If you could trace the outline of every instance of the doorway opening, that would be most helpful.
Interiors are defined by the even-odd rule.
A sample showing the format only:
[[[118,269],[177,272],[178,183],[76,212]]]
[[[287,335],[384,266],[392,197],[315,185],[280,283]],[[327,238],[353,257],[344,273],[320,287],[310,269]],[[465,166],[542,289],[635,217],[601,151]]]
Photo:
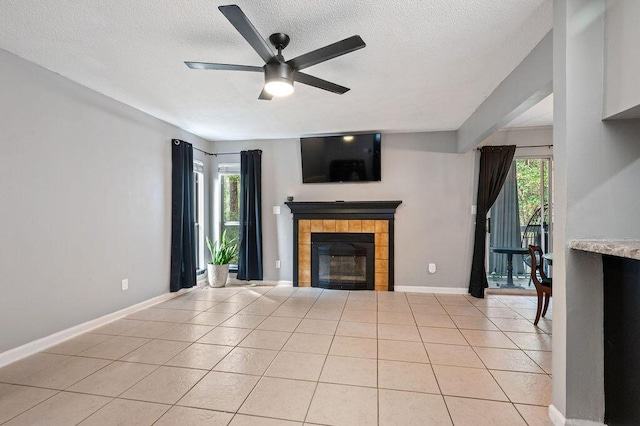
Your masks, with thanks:
[[[553,245],[552,236],[553,232],[552,171],[553,166],[552,157],[516,157],[513,162],[502,190],[488,214],[486,261],[487,278],[490,289],[497,289],[513,291],[536,291],[530,279],[531,260],[527,250],[529,245],[539,245],[545,254],[552,252]]]

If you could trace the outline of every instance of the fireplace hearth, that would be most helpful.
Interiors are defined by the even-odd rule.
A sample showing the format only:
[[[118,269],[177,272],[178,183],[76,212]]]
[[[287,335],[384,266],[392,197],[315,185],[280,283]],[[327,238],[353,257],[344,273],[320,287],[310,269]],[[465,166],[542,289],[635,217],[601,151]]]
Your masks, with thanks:
[[[374,277],[375,237],[373,233],[311,233],[311,286],[330,289],[369,290],[374,290]]]

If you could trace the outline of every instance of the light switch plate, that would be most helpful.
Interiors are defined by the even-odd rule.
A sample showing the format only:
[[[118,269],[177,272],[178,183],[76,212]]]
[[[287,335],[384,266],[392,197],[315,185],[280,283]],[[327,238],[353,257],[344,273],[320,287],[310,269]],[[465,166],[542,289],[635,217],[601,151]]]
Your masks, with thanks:
[[[273,206],[273,214],[278,215],[280,214],[280,206]]]

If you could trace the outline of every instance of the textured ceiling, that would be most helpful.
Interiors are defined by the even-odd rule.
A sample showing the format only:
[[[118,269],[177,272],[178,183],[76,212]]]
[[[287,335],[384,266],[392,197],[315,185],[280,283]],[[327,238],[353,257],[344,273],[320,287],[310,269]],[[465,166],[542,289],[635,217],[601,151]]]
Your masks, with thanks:
[[[341,96],[297,83],[294,95],[269,102],[256,99],[264,82],[260,73],[188,70],[183,60],[262,65],[260,58],[217,9],[223,3],[209,0],[0,0],[0,47],[81,84],[211,140],[261,139],[288,137],[317,133],[366,130],[413,132],[414,131],[456,130],[552,27],[552,0],[240,0],[236,1],[265,39],[273,32],[285,32],[293,39],[283,55],[288,59],[358,33],[367,44],[366,48],[312,67],[304,72],[352,88]]]

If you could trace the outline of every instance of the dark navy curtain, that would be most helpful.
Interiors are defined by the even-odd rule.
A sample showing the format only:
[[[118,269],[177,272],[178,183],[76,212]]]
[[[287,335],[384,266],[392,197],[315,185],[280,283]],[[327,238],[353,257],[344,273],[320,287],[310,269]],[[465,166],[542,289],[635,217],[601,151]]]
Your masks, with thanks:
[[[470,277],[469,292],[473,297],[484,298],[484,289],[488,287],[485,264],[486,246],[486,223],[487,213],[497,198],[507,177],[515,152],[516,146],[486,146],[481,149],[477,201],[477,211],[475,228],[473,257]]]
[[[195,219],[194,204],[193,149],[191,144],[174,138],[172,142],[172,208],[171,231],[171,256],[170,279],[170,291],[174,292],[184,288],[189,288],[196,285],[196,259],[194,235]]]
[[[261,157],[262,151],[258,150],[241,151],[240,186],[240,233],[237,280],[263,280],[263,275],[261,207]]]

